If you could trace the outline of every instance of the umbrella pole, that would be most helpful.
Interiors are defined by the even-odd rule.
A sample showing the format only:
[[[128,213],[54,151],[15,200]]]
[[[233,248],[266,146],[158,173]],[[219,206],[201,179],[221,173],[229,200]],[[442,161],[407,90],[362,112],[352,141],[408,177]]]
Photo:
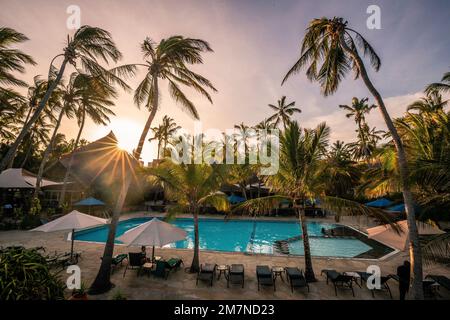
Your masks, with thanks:
[[[74,239],[74,235],[75,229],[72,229],[71,240],[71,253],[70,258],[72,262],[73,260],[73,255]]]
[[[152,254],[152,263],[154,260],[155,246],[154,247],[153,245]]]

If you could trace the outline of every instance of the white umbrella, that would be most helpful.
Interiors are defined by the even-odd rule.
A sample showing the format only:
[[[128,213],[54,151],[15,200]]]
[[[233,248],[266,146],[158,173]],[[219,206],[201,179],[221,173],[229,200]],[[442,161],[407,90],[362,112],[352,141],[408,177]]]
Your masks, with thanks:
[[[395,231],[390,224],[375,227],[367,229],[368,237],[395,248],[402,251],[407,249],[408,245],[408,230],[407,220],[403,220],[396,223],[400,230],[401,230],[400,234]],[[419,235],[426,235],[441,234],[445,232],[436,227],[426,223],[421,222],[417,222],[417,226]]]
[[[71,243],[71,260],[73,255],[74,235],[75,229],[81,229],[95,226],[105,224],[107,224],[107,219],[96,217],[82,213],[74,209],[73,211],[59,218],[31,230],[32,231],[37,231],[50,232],[68,230],[72,230]]]
[[[142,224],[126,232],[117,239],[130,246],[153,246],[152,257],[154,257],[154,247],[156,246],[161,247],[167,244],[186,239],[187,231],[155,218],[150,221]]]

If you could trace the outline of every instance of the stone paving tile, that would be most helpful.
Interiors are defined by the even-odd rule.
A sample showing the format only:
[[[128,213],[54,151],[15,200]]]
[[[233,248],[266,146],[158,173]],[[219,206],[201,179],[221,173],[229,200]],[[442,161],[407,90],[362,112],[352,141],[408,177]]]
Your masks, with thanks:
[[[296,266],[303,269],[304,262],[303,257],[284,257],[268,255],[251,255],[240,253],[224,253],[205,251],[201,251],[200,258],[201,262],[223,264],[242,263],[245,267],[245,289],[235,286],[226,289],[226,280],[222,277],[210,287],[204,283],[195,284],[195,275],[186,273],[183,268],[170,274],[168,280],[145,276],[137,277],[137,270],[129,270],[123,278],[124,267],[115,271],[111,278],[116,288],[105,294],[90,297],[90,299],[110,299],[118,288],[130,299],[279,299],[373,299],[367,288],[355,287],[355,298],[349,290],[339,290],[336,298],[333,285],[327,285],[324,277],[319,274],[322,269],[335,269],[339,271],[365,270],[368,265],[375,264],[380,266],[383,274],[395,273],[396,269],[407,257],[406,251],[399,253],[383,261],[325,258],[313,258],[313,264],[318,282],[310,284],[310,293],[305,289],[300,289],[292,293],[287,284],[277,279],[277,289],[275,293],[271,288],[263,288],[258,293],[255,271],[256,265],[283,266]],[[30,247],[44,246],[48,253],[56,251],[63,252],[70,250],[70,242],[66,241],[68,235],[64,232],[46,233],[23,231],[0,231],[0,246],[19,245]],[[79,264],[82,271],[82,279],[88,285],[92,282],[98,270],[103,249],[103,244],[75,242],[75,251],[82,251],[82,258]],[[189,266],[192,258],[192,250],[170,249],[156,249],[157,254],[165,258],[176,256],[181,257],[185,263],[185,267]],[[442,274],[450,277],[450,268],[440,265],[425,267],[424,273]],[[131,248],[118,244],[115,248],[115,254],[139,250],[139,248]],[[398,299],[397,283],[391,279],[390,284],[394,298]],[[450,299],[450,293],[441,287],[440,291],[441,299]],[[384,292],[377,292],[374,299],[389,299],[389,295]]]

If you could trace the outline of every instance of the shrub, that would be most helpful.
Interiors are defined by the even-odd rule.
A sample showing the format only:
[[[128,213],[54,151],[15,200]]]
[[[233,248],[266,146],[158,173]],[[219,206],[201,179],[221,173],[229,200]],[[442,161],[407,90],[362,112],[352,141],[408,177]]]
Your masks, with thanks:
[[[20,224],[20,228],[23,229],[28,230],[37,227],[41,225],[40,217],[39,216],[31,215],[25,215],[21,221]]]
[[[65,285],[59,278],[51,273],[47,264],[45,257],[40,253],[40,249],[27,249],[23,247],[8,247],[0,250],[0,300],[57,300],[64,299],[64,291]]]
[[[30,215],[39,215],[42,209],[39,198],[37,197],[33,197],[31,200],[31,202],[29,212]]]

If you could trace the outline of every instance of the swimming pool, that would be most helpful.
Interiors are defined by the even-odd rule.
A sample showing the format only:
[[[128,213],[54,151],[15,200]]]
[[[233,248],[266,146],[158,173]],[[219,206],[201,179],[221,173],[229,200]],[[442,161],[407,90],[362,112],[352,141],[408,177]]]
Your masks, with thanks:
[[[293,255],[303,255],[303,241],[297,237],[302,234],[299,223],[295,221],[238,220],[204,219],[199,219],[200,249],[205,250],[270,254],[287,254],[277,250],[277,244],[284,242],[284,250]],[[312,221],[307,223],[309,237],[313,256],[348,257],[355,257],[371,250],[371,246],[358,239],[350,238],[324,238],[320,230],[332,228],[339,225]],[[192,249],[194,245],[194,228],[192,219],[184,218],[178,218],[170,223],[185,230],[188,235],[186,239],[166,246],[173,248],[185,248]],[[106,242],[108,230],[106,225],[76,232],[74,239],[79,241],[100,242]],[[131,229],[150,220],[152,218],[133,218],[119,222],[117,227],[116,238]],[[120,245],[119,239],[115,241]]]

